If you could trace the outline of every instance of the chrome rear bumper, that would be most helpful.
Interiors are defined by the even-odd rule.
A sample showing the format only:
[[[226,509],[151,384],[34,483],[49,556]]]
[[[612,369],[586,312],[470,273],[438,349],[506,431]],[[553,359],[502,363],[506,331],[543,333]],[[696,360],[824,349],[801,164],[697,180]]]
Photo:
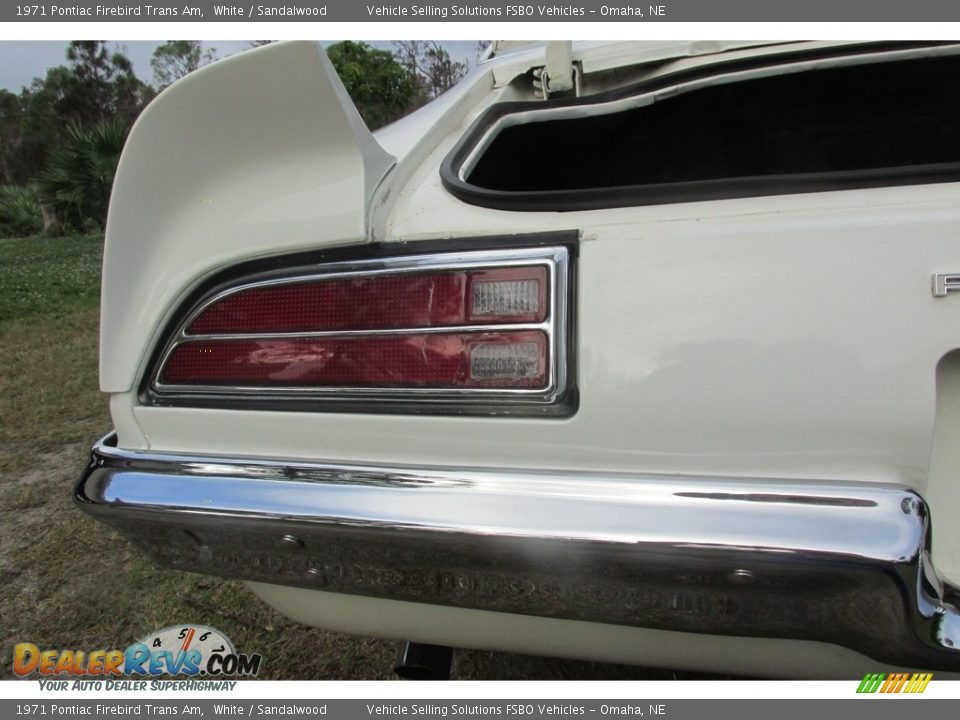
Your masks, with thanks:
[[[938,581],[929,559],[930,529],[926,504],[913,490],[897,485],[489,470],[346,466],[305,462],[195,456],[120,450],[111,435],[97,443],[75,493],[81,509],[114,527],[159,562],[170,567],[242,579],[399,600],[697,633],[816,640],[840,644],[888,664],[927,669],[960,670],[960,613],[953,604],[957,592]]]

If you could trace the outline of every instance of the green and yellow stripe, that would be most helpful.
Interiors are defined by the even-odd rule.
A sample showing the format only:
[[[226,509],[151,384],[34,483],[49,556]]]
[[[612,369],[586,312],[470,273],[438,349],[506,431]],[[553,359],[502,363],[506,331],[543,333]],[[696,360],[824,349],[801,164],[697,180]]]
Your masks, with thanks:
[[[857,693],[923,693],[932,678],[932,673],[894,673],[890,674],[880,673],[867,673],[857,689]]]

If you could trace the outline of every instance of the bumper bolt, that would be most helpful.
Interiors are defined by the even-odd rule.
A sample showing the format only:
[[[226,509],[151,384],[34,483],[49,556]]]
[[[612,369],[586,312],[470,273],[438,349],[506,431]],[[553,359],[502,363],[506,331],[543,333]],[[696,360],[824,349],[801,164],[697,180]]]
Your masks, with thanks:
[[[327,582],[326,578],[322,572],[316,568],[310,568],[304,572],[302,576],[304,580],[316,585],[326,585]]]

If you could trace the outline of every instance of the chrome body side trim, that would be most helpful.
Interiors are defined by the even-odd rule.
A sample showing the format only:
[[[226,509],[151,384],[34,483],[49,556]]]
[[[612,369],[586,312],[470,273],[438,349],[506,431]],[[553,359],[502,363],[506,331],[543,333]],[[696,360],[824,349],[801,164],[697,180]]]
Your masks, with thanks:
[[[75,494],[81,509],[114,527],[158,561],[175,568],[263,582],[407,601],[706,634],[815,640],[844,645],[885,663],[929,669],[960,670],[960,613],[951,602],[957,592],[939,581],[929,559],[929,514],[923,499],[910,489],[895,484],[534,472],[509,470],[347,466],[307,462],[212,457],[120,450],[111,435],[97,444]]]

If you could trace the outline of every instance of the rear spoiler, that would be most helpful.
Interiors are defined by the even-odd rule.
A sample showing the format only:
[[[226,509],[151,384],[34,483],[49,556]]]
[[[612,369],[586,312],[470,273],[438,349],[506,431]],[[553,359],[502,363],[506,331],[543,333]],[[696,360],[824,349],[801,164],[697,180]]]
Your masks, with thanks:
[[[372,193],[394,162],[370,134],[319,43],[299,42],[272,44],[232,56],[195,71],[163,92],[141,115],[130,134],[117,171],[107,222],[101,316],[100,383],[104,392],[123,392],[132,389],[149,353],[183,297],[219,268],[269,254],[368,242],[367,218]]]

